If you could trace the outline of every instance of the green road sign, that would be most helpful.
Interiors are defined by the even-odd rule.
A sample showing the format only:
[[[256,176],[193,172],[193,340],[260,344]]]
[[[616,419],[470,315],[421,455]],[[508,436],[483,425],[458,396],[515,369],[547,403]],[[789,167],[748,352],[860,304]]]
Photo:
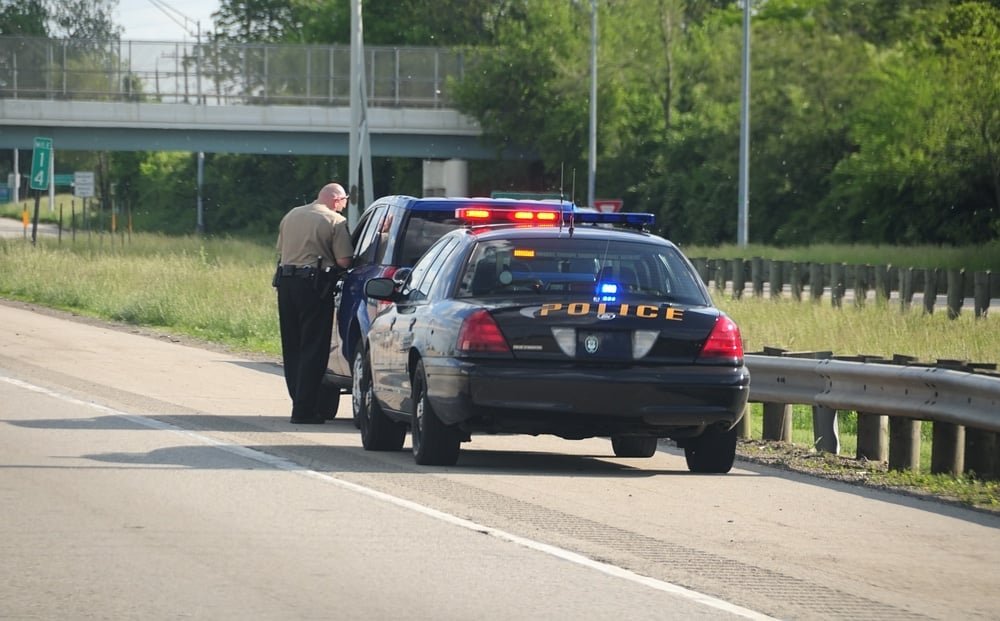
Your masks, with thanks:
[[[48,188],[50,172],[52,144],[52,139],[35,137],[30,180],[30,189],[45,190]]]
[[[55,186],[72,186],[74,182],[74,173],[68,174],[53,174],[53,182]]]

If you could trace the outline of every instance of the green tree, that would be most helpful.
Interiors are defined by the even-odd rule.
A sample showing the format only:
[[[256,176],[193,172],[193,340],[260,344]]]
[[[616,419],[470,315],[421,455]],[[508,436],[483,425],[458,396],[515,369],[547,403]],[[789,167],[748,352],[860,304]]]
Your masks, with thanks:
[[[877,87],[865,98],[852,119],[852,135],[857,151],[840,163],[835,172],[835,185],[824,205],[841,210],[850,238],[895,243],[974,243],[996,238],[1000,230],[1000,87],[996,80],[1000,67],[1000,10],[983,3],[966,3],[939,13],[925,15],[926,37],[884,52],[874,75]]]
[[[3,0],[0,4],[0,35],[48,36],[47,25],[48,13],[43,0]]]

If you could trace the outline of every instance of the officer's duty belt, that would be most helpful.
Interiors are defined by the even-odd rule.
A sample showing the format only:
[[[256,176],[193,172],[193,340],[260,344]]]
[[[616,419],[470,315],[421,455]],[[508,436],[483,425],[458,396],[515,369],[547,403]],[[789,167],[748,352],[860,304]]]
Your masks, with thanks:
[[[278,268],[278,272],[281,277],[311,278],[316,272],[316,267],[309,265],[304,266],[290,265],[280,265]]]

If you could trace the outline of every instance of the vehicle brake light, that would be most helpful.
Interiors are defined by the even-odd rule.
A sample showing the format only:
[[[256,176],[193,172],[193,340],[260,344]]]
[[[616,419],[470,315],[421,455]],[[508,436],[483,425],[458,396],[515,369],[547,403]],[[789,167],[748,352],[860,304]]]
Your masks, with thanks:
[[[510,349],[494,318],[485,310],[478,310],[466,318],[460,328],[457,345],[458,353],[510,353]]]
[[[732,361],[739,362],[743,360],[744,353],[741,335],[737,325],[729,317],[721,316],[717,320],[699,355],[699,361],[715,360],[720,361]]]

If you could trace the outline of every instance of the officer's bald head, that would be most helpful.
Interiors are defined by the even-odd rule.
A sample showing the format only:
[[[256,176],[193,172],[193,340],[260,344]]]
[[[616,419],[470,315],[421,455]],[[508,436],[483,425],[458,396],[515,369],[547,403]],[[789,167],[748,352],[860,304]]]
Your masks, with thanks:
[[[330,183],[322,187],[317,197],[317,202],[323,204],[333,210],[338,211],[346,205],[346,201],[341,201],[341,199],[346,198],[347,194],[341,185],[337,183]]]

